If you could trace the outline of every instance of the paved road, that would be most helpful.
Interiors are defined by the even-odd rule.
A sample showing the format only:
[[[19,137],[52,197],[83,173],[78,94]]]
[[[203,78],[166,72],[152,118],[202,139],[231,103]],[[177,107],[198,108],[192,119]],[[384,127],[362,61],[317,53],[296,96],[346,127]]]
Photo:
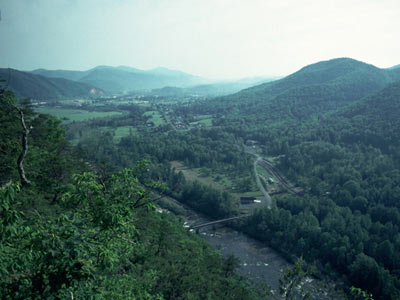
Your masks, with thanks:
[[[272,203],[270,195],[268,193],[265,189],[261,182],[257,169],[257,165],[261,160],[262,162],[262,158],[256,154],[257,157],[256,158],[254,162],[254,171],[257,185],[262,193],[263,193],[268,209],[271,209]]]
[[[259,189],[263,194],[265,199],[265,203],[268,208],[271,209],[272,205],[272,201],[270,196],[262,184],[257,170],[257,165],[261,162],[263,161],[262,157],[256,153],[254,149],[245,145],[244,146],[245,152],[246,152],[255,156],[256,157],[254,161],[254,172],[256,179],[257,187],[258,185]]]

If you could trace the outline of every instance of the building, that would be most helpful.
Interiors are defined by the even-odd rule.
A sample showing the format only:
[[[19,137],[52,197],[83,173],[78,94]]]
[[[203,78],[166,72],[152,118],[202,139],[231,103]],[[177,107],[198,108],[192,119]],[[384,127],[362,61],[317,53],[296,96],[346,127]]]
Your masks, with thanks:
[[[257,199],[254,197],[240,197],[240,200],[241,204],[250,204],[255,203],[253,202]]]

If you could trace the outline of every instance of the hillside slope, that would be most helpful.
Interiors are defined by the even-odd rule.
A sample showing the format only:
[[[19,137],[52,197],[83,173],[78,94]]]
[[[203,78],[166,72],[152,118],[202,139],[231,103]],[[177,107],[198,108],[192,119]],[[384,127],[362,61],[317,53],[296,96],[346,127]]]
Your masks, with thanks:
[[[8,89],[13,91],[17,97],[26,97],[41,100],[54,100],[63,98],[80,97],[87,97],[100,91],[90,84],[72,81],[62,78],[51,78],[40,75],[33,74],[29,72],[24,72],[12,69],[0,69],[0,79],[4,80]]]
[[[320,62],[307,66],[296,72],[282,79],[250,88],[229,96],[219,99],[219,104],[227,107],[234,106],[243,106],[248,114],[262,114],[267,118],[289,118],[302,119],[343,107],[366,96],[373,94],[396,80],[399,75],[396,69],[392,70],[380,69],[374,66],[348,58],[341,58]]]
[[[347,142],[355,143],[359,142],[379,148],[382,150],[387,150],[391,147],[399,147],[400,135],[400,120],[399,116],[400,112],[400,81],[389,85],[377,93],[366,98],[350,106],[343,110],[331,115],[332,122],[331,126],[335,126],[338,131],[342,132],[343,140]]]
[[[57,78],[63,78],[68,80],[77,81],[88,74],[89,71],[84,71],[64,70],[51,70],[41,69],[37,69],[32,71],[31,72],[31,73],[44,76],[46,77]]]

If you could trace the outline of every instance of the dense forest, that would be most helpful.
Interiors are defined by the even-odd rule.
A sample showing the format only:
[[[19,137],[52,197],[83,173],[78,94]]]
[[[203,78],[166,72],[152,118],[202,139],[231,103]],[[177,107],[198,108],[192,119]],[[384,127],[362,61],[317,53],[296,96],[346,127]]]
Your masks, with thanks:
[[[285,78],[244,90],[229,96],[173,102],[173,95],[135,99],[134,103],[100,100],[79,106],[81,110],[118,111],[121,115],[82,121],[62,122],[48,115],[35,113],[24,103],[17,104],[10,94],[2,94],[2,139],[0,151],[2,195],[2,215],[11,216],[2,225],[2,272],[7,280],[1,288],[24,299],[45,293],[61,298],[70,292],[83,297],[155,299],[259,299],[261,291],[253,288],[237,274],[232,260],[224,259],[201,239],[185,230],[171,214],[157,212],[153,200],[156,194],[168,195],[213,218],[221,218],[238,215],[242,209],[238,196],[257,189],[253,168],[254,158],[244,146],[249,140],[255,144],[255,149],[303,191],[300,195],[282,191],[272,196],[274,206],[255,209],[250,216],[234,223],[235,228],[273,247],[294,263],[301,256],[310,265],[316,265],[320,278],[331,277],[348,292],[365,290],[364,299],[371,293],[375,299],[400,299],[400,157],[399,133],[400,69],[380,69],[352,59],[337,59],[308,66]],[[29,136],[29,150],[23,162],[30,185],[18,185],[20,174],[15,164],[21,151],[21,106],[31,129]],[[211,186],[195,180],[176,169],[177,165],[196,170],[218,184]],[[48,291],[55,277],[61,284]],[[125,134],[117,138],[119,128],[125,129]],[[70,110],[71,104],[64,104]]]
[[[179,160],[192,167],[206,167],[228,174],[251,174],[251,159],[240,146],[245,140],[254,140],[259,143],[265,156],[277,156],[276,167],[306,192],[301,196],[282,194],[274,197],[276,205],[272,210],[265,208],[255,212],[253,216],[237,226],[252,236],[273,246],[291,259],[302,255],[309,263],[316,263],[323,272],[339,279],[349,286],[353,285],[372,292],[376,299],[397,299],[400,295],[399,267],[398,254],[400,250],[399,173],[398,116],[399,110],[399,91],[398,74],[392,70],[384,70],[349,59],[338,59],[309,66],[292,75],[278,81],[261,85],[227,97],[210,99],[173,107],[175,113],[185,120],[193,119],[197,115],[213,115],[212,126],[183,132],[175,131],[170,128],[145,134],[126,137],[109,149],[102,151],[100,156],[120,165],[129,165],[144,155],[157,164],[165,164],[166,168],[156,168],[153,175],[164,180],[177,198],[190,204],[191,194],[184,185],[195,185],[187,182],[175,185],[174,172],[161,174],[163,170],[168,170],[168,161]],[[235,201],[228,205],[226,201],[204,205],[204,200],[192,203],[193,207],[216,217],[235,213]],[[80,144],[81,149],[91,149],[84,140]]]
[[[2,299],[261,299],[262,290],[253,288],[236,273],[236,260],[222,258],[220,254],[199,237],[183,228],[176,218],[162,210],[156,209],[155,196],[151,191],[159,187],[159,182],[140,183],[139,177],[146,172],[148,163],[142,160],[133,166],[118,171],[105,173],[101,168],[89,162],[85,155],[67,142],[59,120],[52,116],[34,113],[26,103],[17,103],[11,93],[2,91],[0,105],[1,117],[0,172],[1,185],[0,194],[0,294]]]
[[[340,274],[345,281],[372,292],[377,299],[398,299],[400,286],[398,254],[400,250],[399,171],[398,119],[400,82],[393,82],[394,75],[357,62],[345,59],[324,62],[309,66],[279,82],[257,87],[219,101],[220,108],[233,112],[221,122],[229,132],[244,139],[253,139],[265,145],[264,152],[269,155],[280,155],[276,166],[307,192],[302,196],[284,195],[276,197],[276,208],[260,210],[242,226],[245,231],[261,240],[265,241],[290,255],[303,255],[309,262],[316,261],[326,272]],[[275,97],[273,91],[265,94],[263,102],[258,100],[260,90],[281,88],[289,83],[304,73],[296,82],[297,86],[308,82],[302,87],[279,90]],[[247,113],[242,120],[232,107],[237,104]],[[382,72],[387,81],[377,80]],[[327,86],[326,76],[334,77]],[[320,69],[323,65],[331,67],[327,71]],[[347,68],[352,71],[342,73]],[[358,68],[364,72],[354,72]]]

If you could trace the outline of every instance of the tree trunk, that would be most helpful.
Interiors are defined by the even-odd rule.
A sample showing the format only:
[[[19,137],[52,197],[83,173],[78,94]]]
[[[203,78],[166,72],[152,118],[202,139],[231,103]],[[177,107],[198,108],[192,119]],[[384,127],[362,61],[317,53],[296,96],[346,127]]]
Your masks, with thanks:
[[[22,146],[22,150],[18,158],[17,163],[18,172],[20,177],[20,179],[22,186],[30,185],[30,181],[26,178],[25,172],[23,166],[23,161],[27,153],[28,149],[28,135],[30,130],[27,128],[25,123],[24,116],[22,110],[18,109],[20,116],[21,123],[23,128],[22,141],[21,139]]]

